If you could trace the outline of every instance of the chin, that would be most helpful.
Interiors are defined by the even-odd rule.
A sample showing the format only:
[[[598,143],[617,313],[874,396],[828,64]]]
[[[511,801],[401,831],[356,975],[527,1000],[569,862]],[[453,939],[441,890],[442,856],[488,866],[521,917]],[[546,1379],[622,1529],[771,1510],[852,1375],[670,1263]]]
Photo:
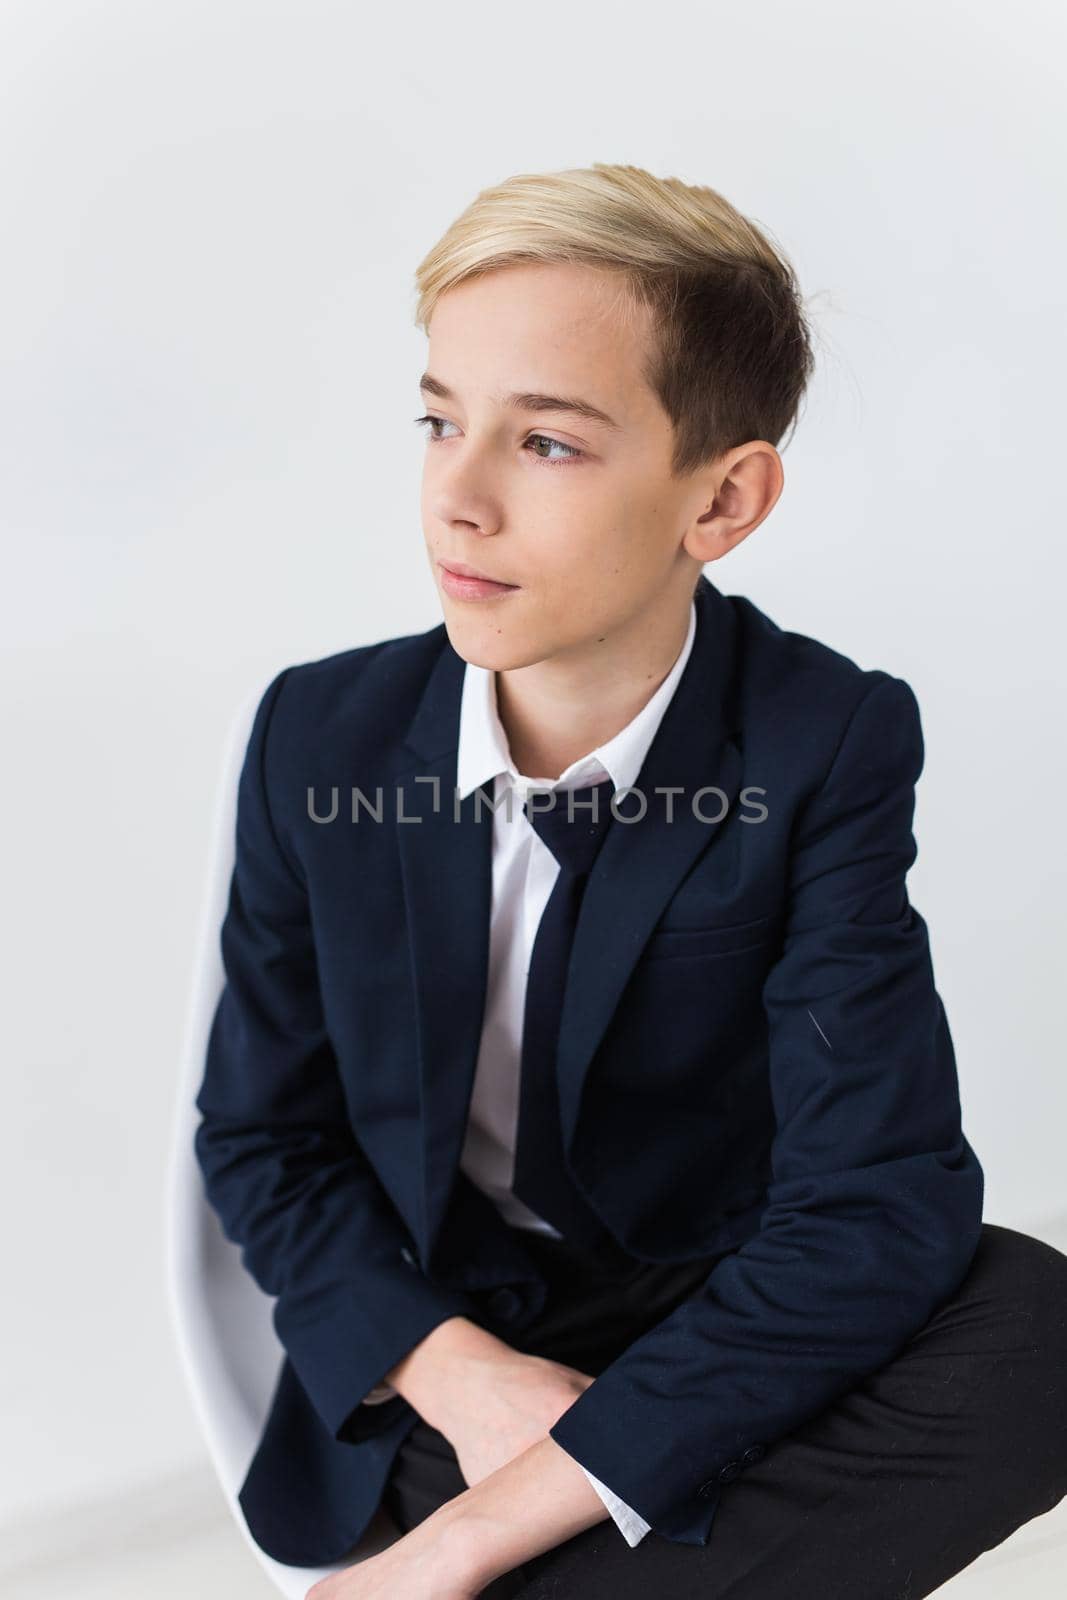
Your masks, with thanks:
[[[548,651],[535,640],[515,636],[487,616],[482,620],[457,616],[446,609],[444,620],[450,643],[457,654],[469,663],[493,671],[506,671],[543,660]]]

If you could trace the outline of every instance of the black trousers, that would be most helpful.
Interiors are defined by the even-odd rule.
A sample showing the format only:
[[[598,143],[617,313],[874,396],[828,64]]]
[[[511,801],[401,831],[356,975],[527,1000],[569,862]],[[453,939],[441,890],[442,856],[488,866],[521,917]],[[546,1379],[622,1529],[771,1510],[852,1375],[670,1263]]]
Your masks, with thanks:
[[[678,1545],[651,1531],[632,1549],[611,1519],[600,1522],[494,1581],[483,1593],[485,1600],[649,1600],[920,1600],[1030,1519],[1052,1509],[1067,1493],[1067,1256],[1043,1242],[1008,1228],[985,1223],[975,1259],[962,1285],[892,1361],[806,1424],[781,1439],[722,1494],[707,1546]],[[514,1341],[517,1347],[595,1374],[692,1291],[708,1270],[701,1264],[641,1264],[619,1277],[618,1268],[597,1272],[565,1244],[535,1233],[529,1240],[548,1274],[550,1293],[542,1314]],[[404,1533],[466,1487],[448,1439],[420,1419],[398,1452],[386,1489],[384,1505]]]

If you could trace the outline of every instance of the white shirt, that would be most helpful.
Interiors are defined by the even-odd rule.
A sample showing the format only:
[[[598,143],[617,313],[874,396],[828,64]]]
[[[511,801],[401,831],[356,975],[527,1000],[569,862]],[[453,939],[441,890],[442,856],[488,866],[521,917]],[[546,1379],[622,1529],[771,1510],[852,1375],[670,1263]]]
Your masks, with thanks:
[[[465,667],[461,701],[456,784],[461,800],[489,779],[493,779],[492,895],[486,1003],[460,1167],[489,1196],[509,1225],[559,1236],[558,1230],[527,1207],[511,1190],[518,1116],[523,1014],[527,975],[537,927],[559,871],[559,863],[525,817],[521,806],[530,790],[579,788],[611,778],[616,792],[634,785],[648,750],[688,660],[697,626],[694,600],[685,641],[672,668],[648,702],[619,733],[567,767],[557,779],[524,776],[515,770],[497,709],[495,672],[468,662]],[[630,1546],[636,1546],[649,1530],[649,1524],[583,1467]],[[383,1382],[372,1389],[363,1403],[379,1403],[396,1392]]]

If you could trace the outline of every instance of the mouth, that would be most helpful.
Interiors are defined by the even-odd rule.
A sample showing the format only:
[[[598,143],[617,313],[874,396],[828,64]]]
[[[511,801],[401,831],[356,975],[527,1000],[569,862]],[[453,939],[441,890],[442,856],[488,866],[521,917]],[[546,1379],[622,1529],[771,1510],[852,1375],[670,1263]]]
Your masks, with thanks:
[[[438,560],[442,588],[453,598],[464,600],[494,599],[517,591],[520,586],[488,577],[466,563],[458,562],[450,564]]]

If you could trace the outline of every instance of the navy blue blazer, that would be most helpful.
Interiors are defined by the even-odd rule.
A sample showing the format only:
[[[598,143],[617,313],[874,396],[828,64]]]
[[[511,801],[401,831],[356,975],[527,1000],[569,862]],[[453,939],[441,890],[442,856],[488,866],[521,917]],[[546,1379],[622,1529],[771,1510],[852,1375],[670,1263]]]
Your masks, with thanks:
[[[575,1181],[613,1237],[633,1256],[658,1263],[715,1257],[703,1286],[612,1361],[550,1429],[551,1436],[671,1541],[706,1545],[721,1494],[744,1494],[747,1465],[897,1353],[963,1279],[979,1240],[984,1175],[962,1131],[953,1043],[932,970],[927,927],[905,892],[923,744],[917,700],[907,682],[778,626],[745,597],[724,595],[702,575],[692,653],[629,798],[607,835],[584,894],[561,1021],[557,1070],[566,1157]],[[361,1408],[362,1396],[443,1317],[463,1313],[511,1342],[544,1304],[545,1284],[520,1236],[458,1167],[485,995],[491,877],[491,784],[453,808],[463,663],[443,625],[282,669],[261,696],[239,782],[235,864],[221,939],[227,981],[211,1029],[194,1142],[209,1201],[273,1308],[286,1359],[239,1500],[256,1543],[290,1565],[326,1565],[346,1555],[376,1511],[393,1456],[417,1417],[403,1397]]]

